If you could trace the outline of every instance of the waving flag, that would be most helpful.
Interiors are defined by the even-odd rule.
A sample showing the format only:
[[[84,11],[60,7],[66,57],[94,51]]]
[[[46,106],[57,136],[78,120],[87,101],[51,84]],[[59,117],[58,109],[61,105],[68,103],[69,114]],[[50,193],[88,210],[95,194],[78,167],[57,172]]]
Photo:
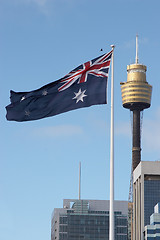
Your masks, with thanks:
[[[25,121],[35,120],[56,115],[62,113],[79,108],[88,107],[92,105],[106,104],[106,95],[107,83],[109,68],[112,54],[112,50],[110,52],[92,60],[85,63],[73,70],[68,74],[64,77],[56,81],[46,85],[36,90],[28,92],[17,92],[11,91],[11,97],[10,95],[11,104],[6,107],[7,112],[6,119],[20,122]]]

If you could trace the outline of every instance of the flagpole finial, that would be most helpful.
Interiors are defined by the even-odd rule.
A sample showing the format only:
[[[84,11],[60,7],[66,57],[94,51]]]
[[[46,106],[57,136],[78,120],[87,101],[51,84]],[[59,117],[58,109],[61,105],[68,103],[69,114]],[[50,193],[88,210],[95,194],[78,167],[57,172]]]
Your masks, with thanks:
[[[111,45],[110,45],[113,50],[115,47],[115,45],[113,44]]]

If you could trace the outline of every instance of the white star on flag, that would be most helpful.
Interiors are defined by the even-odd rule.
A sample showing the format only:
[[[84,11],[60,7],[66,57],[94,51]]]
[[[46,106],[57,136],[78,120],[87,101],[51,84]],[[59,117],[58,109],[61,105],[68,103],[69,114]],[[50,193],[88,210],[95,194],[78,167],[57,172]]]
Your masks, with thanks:
[[[30,115],[30,111],[25,110],[25,115],[29,117]]]
[[[76,99],[76,103],[79,103],[77,102],[81,101],[83,102],[83,98],[87,96],[87,95],[84,94],[86,91],[87,90],[81,91],[81,87],[78,92],[79,93],[75,93],[74,91],[75,97],[71,99]]]
[[[23,96],[20,101],[21,103],[21,101],[25,100],[25,96]]]
[[[48,92],[47,90],[43,90],[42,93],[43,96],[45,96],[49,93]]]

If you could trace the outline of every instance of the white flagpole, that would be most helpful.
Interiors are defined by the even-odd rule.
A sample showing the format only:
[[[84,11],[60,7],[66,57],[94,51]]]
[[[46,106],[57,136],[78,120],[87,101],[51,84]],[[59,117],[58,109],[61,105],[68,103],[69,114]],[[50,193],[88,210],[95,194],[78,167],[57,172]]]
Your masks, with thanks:
[[[114,50],[115,46],[113,45],[111,45],[113,51],[112,56],[112,60],[111,77],[111,124],[110,141],[110,213],[109,230],[109,240],[114,240]]]
[[[81,162],[79,162],[79,201],[81,198]]]

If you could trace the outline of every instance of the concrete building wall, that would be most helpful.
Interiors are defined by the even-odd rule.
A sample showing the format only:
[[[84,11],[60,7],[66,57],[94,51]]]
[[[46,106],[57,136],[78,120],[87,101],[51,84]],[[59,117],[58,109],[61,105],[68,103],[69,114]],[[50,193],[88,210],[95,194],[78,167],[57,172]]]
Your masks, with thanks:
[[[158,161],[154,162],[148,161],[141,161],[133,173],[133,234],[133,240],[143,240],[143,236],[144,226],[149,223],[149,219],[148,215],[152,212],[153,212],[154,206],[156,203],[160,201],[160,191],[156,191],[158,189],[160,190],[160,162]],[[148,187],[152,184],[157,186],[155,190]]]

